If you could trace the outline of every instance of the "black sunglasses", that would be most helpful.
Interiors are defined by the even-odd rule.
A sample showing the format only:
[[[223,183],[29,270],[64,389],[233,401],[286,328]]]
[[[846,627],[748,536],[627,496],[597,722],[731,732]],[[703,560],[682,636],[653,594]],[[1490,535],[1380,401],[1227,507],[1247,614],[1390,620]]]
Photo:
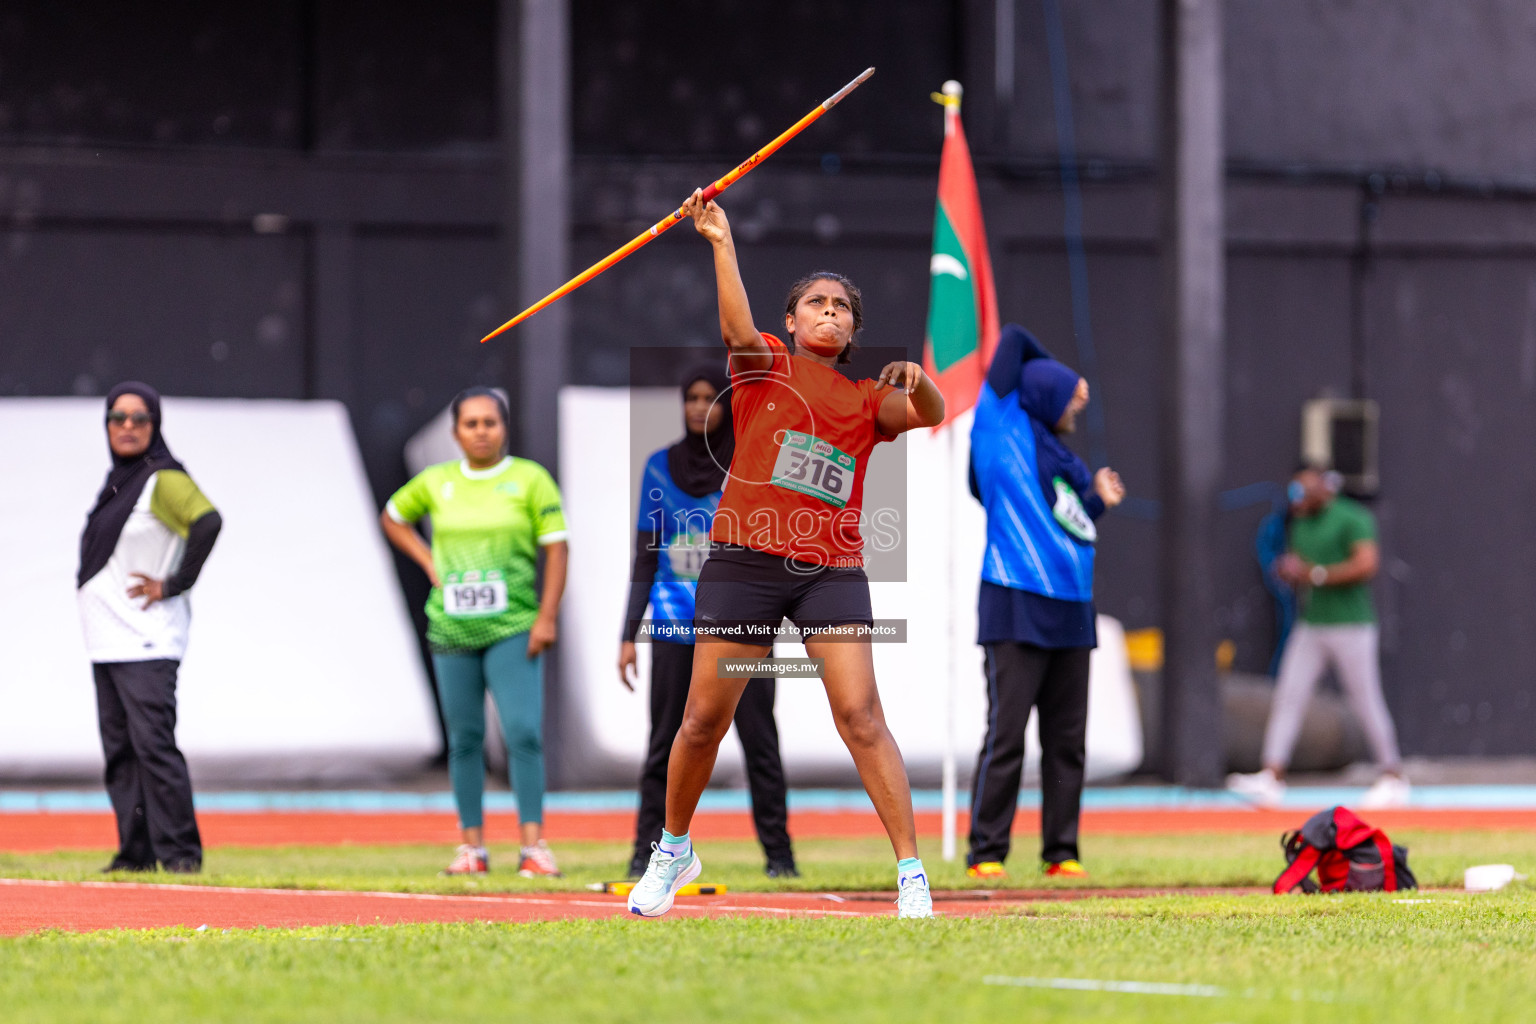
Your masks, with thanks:
[[[129,413],[117,410],[113,410],[107,414],[106,419],[108,423],[119,426],[130,423],[135,427],[140,427],[152,423],[152,418],[147,412],[137,412]]]

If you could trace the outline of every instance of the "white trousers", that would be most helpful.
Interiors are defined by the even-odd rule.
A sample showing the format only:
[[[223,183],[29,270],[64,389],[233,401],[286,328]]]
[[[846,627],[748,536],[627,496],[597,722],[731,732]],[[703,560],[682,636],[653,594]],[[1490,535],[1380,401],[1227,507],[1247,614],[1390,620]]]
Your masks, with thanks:
[[[1382,768],[1396,771],[1400,766],[1400,755],[1394,726],[1382,694],[1379,664],[1379,631],[1376,624],[1316,625],[1299,622],[1292,628],[1282,655],[1262,752],[1264,766],[1288,766],[1308,704],[1317,684],[1327,667],[1332,664],[1350,707],[1361,726],[1374,757]]]

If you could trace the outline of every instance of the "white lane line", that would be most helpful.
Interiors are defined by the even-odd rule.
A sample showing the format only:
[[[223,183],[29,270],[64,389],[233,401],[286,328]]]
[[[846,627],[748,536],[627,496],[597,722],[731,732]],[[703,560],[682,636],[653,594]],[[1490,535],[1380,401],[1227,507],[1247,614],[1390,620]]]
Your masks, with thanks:
[[[590,899],[558,899],[527,896],[411,893],[357,890],[299,889],[235,887],[228,886],[88,881],[74,882],[57,880],[0,878],[0,885],[20,887],[120,889],[244,895],[262,895],[300,897],[321,896],[350,898],[361,897],[415,901],[487,905],[593,907],[625,911],[628,903],[622,896],[606,901]],[[737,906],[714,904],[675,904],[674,909],[697,912],[752,912],[769,914],[856,917],[871,916],[853,911],[841,911],[817,908],[785,908],[748,905]]]
[[[471,902],[483,904],[500,903],[546,905],[570,905],[574,901],[520,896],[495,895],[410,893],[385,891],[239,887],[215,885],[180,885],[176,884],[84,881],[76,882],[54,880],[0,879],[0,885],[23,887],[95,888],[166,891],[190,893],[214,893],[246,895],[360,897],[437,902]],[[578,905],[597,906],[624,906],[622,899],[610,902],[585,901]]]
[[[744,905],[737,906],[725,905],[694,905],[674,904],[673,909],[700,912],[715,911],[724,914],[740,912],[751,912],[792,916],[797,915],[820,916],[831,916],[857,918],[879,915],[856,912],[814,908],[786,908]]]
[[[1222,998],[1287,1001],[1305,1003],[1341,1003],[1358,1001],[1335,993],[1296,989],[1289,991],[1265,991],[1253,988],[1231,990],[1211,985],[1072,978],[1049,978],[990,975],[982,979],[985,985],[1063,990],[1207,998]]]
[[[1221,998],[1230,995],[1224,988],[1208,985],[1105,980],[1093,979],[1018,977],[990,975],[983,978],[983,983],[987,985],[1086,991],[1213,998]]]

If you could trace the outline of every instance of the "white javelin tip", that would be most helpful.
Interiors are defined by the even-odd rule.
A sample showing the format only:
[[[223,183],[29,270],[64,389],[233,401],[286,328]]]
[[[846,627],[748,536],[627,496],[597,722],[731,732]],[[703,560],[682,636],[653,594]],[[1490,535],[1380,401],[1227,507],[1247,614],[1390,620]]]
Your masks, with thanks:
[[[870,67],[831,96],[826,99],[821,105],[823,110],[828,110],[839,102],[854,89],[872,76],[875,72],[875,67]]]

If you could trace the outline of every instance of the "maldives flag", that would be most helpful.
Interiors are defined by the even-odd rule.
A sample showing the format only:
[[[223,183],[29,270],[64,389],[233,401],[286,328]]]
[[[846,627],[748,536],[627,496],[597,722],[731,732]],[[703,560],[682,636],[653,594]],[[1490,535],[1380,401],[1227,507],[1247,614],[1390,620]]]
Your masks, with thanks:
[[[996,297],[974,171],[959,116],[958,97],[945,104],[945,139],[942,151],[932,254],[930,262],[930,301],[923,356],[924,368],[945,396],[947,423],[974,405],[997,342],[999,329]]]

